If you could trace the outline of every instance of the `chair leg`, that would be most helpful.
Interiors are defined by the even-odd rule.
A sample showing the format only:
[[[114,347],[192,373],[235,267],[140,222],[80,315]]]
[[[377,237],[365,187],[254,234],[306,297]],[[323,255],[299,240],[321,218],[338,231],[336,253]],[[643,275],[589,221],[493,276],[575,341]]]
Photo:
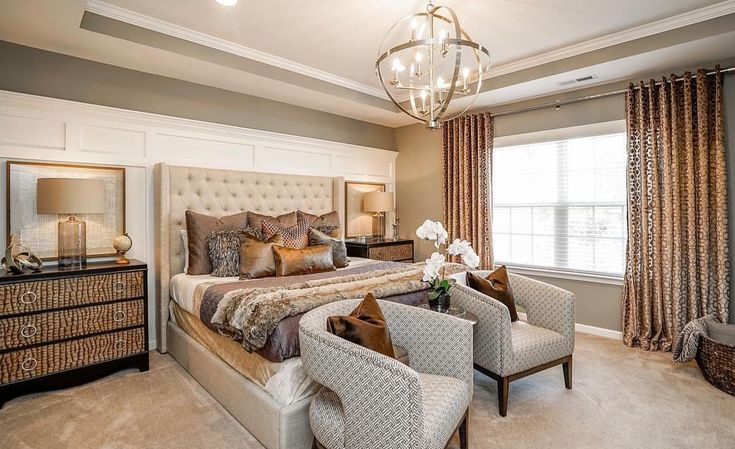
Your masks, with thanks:
[[[460,424],[459,429],[460,449],[468,449],[468,425],[469,411],[466,411],[463,420]]]
[[[563,363],[562,367],[564,376],[565,387],[568,389],[572,389],[573,367],[572,355],[569,355],[567,361]]]
[[[498,403],[499,411],[500,416],[505,417],[507,413],[509,390],[509,377],[502,377],[497,380],[498,399]]]

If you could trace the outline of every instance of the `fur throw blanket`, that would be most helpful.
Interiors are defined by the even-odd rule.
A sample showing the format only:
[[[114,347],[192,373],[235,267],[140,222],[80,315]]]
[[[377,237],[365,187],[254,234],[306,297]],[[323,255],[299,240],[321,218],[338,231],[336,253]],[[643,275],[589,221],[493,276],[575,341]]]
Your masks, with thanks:
[[[371,291],[377,299],[429,289],[429,283],[422,281],[423,263],[351,275],[308,281],[287,286],[263,288],[244,288],[228,292],[219,303],[211,321],[212,325],[221,333],[241,342],[246,350],[253,351],[263,348],[272,333],[282,319],[307,312],[322,305],[341,300],[362,298]],[[457,264],[447,264],[447,275],[467,270],[465,266]]]
[[[678,336],[672,349],[673,361],[680,363],[684,363],[693,360],[696,356],[698,349],[699,335],[708,336],[708,330],[705,320],[714,318],[713,314],[707,316],[694,320],[685,325],[681,332]]]

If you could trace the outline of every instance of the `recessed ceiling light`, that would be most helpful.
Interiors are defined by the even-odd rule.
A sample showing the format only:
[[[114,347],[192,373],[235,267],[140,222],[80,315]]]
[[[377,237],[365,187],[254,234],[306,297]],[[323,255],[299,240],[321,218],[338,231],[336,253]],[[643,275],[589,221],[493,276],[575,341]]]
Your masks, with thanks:
[[[232,6],[236,4],[237,2],[237,0],[216,0],[216,2],[222,5],[227,6]]]

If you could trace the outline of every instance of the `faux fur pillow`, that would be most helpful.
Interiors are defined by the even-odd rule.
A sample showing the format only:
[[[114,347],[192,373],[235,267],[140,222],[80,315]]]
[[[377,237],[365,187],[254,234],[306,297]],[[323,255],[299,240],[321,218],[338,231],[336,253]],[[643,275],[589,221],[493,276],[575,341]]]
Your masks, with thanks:
[[[276,234],[281,234],[284,242],[283,246],[288,248],[299,249],[306,248],[309,244],[309,225],[307,220],[300,220],[295,226],[287,227],[282,227],[267,221],[262,222],[262,228],[265,239],[269,239]]]
[[[331,246],[333,262],[336,268],[343,268],[349,266],[349,260],[347,256],[347,249],[344,241],[330,236],[316,229],[311,228],[309,232],[309,245],[323,245],[327,244]]]
[[[209,257],[212,268],[211,275],[217,277],[227,277],[238,276],[240,273],[240,231],[215,231],[210,233],[207,239]]]
[[[248,215],[247,212],[243,212],[227,216],[216,217],[198,213],[188,209],[185,213],[187,232],[188,247],[189,253],[187,274],[194,275],[210,274],[212,270],[208,252],[208,244],[207,239],[210,233],[217,231],[234,231],[246,227]]]

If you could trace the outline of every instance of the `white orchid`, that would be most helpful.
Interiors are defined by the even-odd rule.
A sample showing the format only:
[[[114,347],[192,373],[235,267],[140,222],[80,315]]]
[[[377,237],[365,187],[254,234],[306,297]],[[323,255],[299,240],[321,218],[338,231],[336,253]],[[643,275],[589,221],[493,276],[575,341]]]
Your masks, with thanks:
[[[472,247],[470,242],[468,241],[456,238],[448,247],[447,251],[449,255],[456,256],[460,256],[464,264],[468,265],[471,268],[478,268],[480,261],[479,257]]]
[[[421,239],[434,241],[435,248],[437,248],[441,245],[446,243],[448,239],[448,234],[441,222],[433,221],[426,219],[416,231],[416,235]]]
[[[434,251],[429,259],[425,259],[426,265],[423,271],[423,276],[422,281],[429,282],[439,277],[443,266],[446,260],[444,255]]]

